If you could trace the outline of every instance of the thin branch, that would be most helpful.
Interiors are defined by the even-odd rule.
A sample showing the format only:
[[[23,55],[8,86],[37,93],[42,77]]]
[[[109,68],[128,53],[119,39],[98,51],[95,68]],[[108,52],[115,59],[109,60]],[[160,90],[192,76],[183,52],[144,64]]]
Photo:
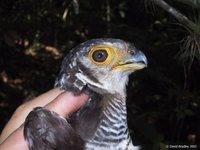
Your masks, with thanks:
[[[173,16],[181,23],[193,30],[195,29],[196,25],[195,23],[190,20],[184,15],[173,7],[171,6],[163,0],[152,0],[154,3],[169,13]]]
[[[70,7],[73,7],[74,11],[74,12],[77,16],[79,13],[79,5],[78,0],[72,0],[65,10],[64,11],[63,15],[62,16],[63,21],[67,21],[66,20],[68,13]]]
[[[198,8],[200,7],[200,0],[175,0],[182,3],[187,4],[193,7]]]

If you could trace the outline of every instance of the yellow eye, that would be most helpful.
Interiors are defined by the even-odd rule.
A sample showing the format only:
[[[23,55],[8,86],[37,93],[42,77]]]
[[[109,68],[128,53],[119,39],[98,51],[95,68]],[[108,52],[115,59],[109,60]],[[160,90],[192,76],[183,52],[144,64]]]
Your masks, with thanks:
[[[112,54],[112,49],[108,47],[101,46],[97,46],[97,47],[92,48],[90,52],[89,53],[89,59],[94,63],[98,65],[104,65],[109,64],[113,57]]]

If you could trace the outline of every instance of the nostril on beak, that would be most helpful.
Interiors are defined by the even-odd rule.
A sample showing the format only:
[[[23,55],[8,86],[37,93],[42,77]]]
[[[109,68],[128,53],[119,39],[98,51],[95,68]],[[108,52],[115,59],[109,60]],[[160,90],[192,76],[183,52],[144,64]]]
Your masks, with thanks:
[[[132,43],[128,45],[128,53],[132,55],[135,55],[136,54],[138,50],[137,49],[134,45],[134,43],[133,45]]]
[[[133,50],[129,50],[129,54],[134,55],[136,52]]]

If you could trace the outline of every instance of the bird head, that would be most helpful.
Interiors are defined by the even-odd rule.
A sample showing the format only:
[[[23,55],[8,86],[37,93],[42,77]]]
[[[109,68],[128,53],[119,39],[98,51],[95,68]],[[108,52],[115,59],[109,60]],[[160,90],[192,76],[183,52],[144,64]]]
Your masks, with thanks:
[[[61,68],[60,75],[56,81],[55,86],[62,88],[60,89],[70,90],[75,93],[80,92],[86,87],[94,91],[98,92],[119,93],[124,92],[126,84],[128,81],[128,75],[147,66],[147,60],[144,54],[135,47],[134,45],[119,39],[94,39],[87,41],[72,49],[68,55],[64,59]]]

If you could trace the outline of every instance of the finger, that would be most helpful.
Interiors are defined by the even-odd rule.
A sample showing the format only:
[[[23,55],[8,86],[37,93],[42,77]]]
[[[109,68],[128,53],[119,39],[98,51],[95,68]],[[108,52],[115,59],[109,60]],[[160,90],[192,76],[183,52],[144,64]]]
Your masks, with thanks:
[[[77,96],[73,95],[73,93],[67,91],[62,93],[51,102],[44,107],[46,108],[56,112],[57,113],[64,117],[66,117],[70,115],[72,113],[76,111],[83,106],[84,106],[84,105],[87,101],[89,96],[88,95],[83,93]]]

